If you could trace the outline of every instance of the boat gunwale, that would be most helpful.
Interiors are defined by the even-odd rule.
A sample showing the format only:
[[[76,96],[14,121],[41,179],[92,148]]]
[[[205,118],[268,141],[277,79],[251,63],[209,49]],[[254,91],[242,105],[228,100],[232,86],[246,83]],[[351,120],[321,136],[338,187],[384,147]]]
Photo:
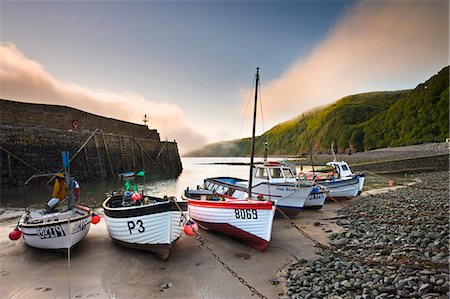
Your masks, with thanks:
[[[62,219],[64,220],[51,221],[43,223],[19,223],[19,227],[22,228],[32,228],[36,227],[53,225],[58,224],[63,224],[68,223],[66,222],[72,223],[76,221],[81,220],[88,217],[93,215],[93,211],[92,209],[86,210],[78,207],[88,208],[86,207],[82,206],[78,205],[74,207],[82,211],[84,211],[88,214],[81,215],[73,218]],[[69,219],[69,221],[66,220]]]

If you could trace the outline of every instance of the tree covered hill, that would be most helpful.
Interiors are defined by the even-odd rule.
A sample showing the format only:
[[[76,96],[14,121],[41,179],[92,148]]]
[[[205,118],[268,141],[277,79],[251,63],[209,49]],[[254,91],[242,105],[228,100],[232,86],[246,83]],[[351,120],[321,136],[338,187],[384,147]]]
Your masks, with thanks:
[[[438,74],[411,90],[397,91],[372,92],[348,96],[341,99],[329,106],[297,117],[291,120],[279,124],[256,138],[255,150],[258,155],[263,155],[264,142],[268,141],[270,155],[300,155],[308,152],[310,147],[313,152],[324,152],[329,150],[333,141],[338,152],[354,152],[392,146],[399,146],[442,141],[449,137],[449,67],[445,67]],[[218,142],[189,153],[188,156],[243,156],[250,155],[251,147],[251,138],[237,140]]]

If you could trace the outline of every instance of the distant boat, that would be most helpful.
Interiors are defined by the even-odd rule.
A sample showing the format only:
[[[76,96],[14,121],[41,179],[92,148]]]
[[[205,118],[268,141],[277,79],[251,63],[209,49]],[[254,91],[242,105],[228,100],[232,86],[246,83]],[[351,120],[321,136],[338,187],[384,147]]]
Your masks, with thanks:
[[[180,207],[183,212],[187,212],[187,201],[180,201],[174,202],[175,199],[154,197],[126,191],[120,194],[115,193],[107,197],[103,204],[107,229],[111,239],[122,246],[150,251],[156,253],[162,260],[167,260],[170,254],[171,249],[183,232],[184,224],[183,218],[178,207]]]
[[[118,175],[120,179],[133,177],[135,176],[135,172],[129,171],[125,172],[122,172],[118,174]]]
[[[93,214],[92,210],[86,207],[79,205],[75,205],[72,209],[62,212],[57,212],[49,213],[45,210],[33,210],[24,214],[19,220],[18,227],[22,233],[24,242],[29,246],[42,249],[67,249],[72,247],[82,240],[87,234],[89,230]]]
[[[338,177],[342,178],[357,177],[358,179],[358,189],[360,193],[363,189],[364,184],[365,180],[365,174],[363,173],[358,173],[354,174],[347,163],[343,161],[337,162],[339,161],[334,160],[334,161],[326,163],[326,165],[334,167],[338,175]]]
[[[201,227],[214,230],[227,235],[237,238],[243,242],[259,250],[264,251],[269,245],[271,238],[272,225],[276,207],[274,202],[258,198],[255,200],[252,199],[252,184],[248,184],[247,197],[244,190],[242,198],[237,198],[224,194],[216,195],[214,191],[208,190],[192,190],[186,189],[184,196],[188,200],[190,217],[197,222]],[[250,172],[253,167],[255,132],[256,112],[259,82],[259,68],[257,68],[256,77],[253,123],[252,142],[252,148],[250,164]],[[253,178],[250,174],[250,180]]]

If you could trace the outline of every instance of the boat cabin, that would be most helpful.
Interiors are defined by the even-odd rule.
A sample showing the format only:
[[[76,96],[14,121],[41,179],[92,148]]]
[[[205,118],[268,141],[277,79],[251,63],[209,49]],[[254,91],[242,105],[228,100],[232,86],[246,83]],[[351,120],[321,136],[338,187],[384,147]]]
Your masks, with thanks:
[[[326,165],[334,167],[334,168],[338,175],[338,177],[348,177],[353,175],[352,171],[351,171],[349,166],[346,162],[342,161],[338,162],[339,161],[332,161],[334,162],[330,162],[326,163]]]
[[[262,182],[277,183],[296,183],[296,179],[292,169],[278,162],[266,162],[262,165],[255,165],[253,169],[253,186]]]

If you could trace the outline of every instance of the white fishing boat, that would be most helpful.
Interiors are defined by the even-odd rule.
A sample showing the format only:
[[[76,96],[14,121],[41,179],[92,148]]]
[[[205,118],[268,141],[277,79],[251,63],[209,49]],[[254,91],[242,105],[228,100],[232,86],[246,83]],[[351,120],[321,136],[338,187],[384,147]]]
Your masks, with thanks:
[[[338,178],[342,178],[357,177],[358,179],[358,189],[360,193],[363,189],[364,184],[365,180],[365,174],[363,173],[356,173],[356,174],[352,172],[349,166],[346,162],[342,161],[339,162],[335,160],[334,161],[326,163],[326,165],[333,167],[338,177]]]
[[[92,210],[86,207],[80,205],[76,205],[71,209],[64,212],[53,212],[49,213],[45,210],[33,210],[24,214],[20,219],[18,224],[18,228],[21,232],[23,237],[24,243],[32,247],[43,249],[67,249],[72,247],[82,240],[87,234],[89,230],[93,214]]]
[[[327,179],[315,179],[315,182],[326,188],[328,191],[328,196],[335,198],[350,198],[358,195],[359,191],[359,177],[347,177],[343,178],[335,179],[337,178]]]
[[[188,199],[189,207],[189,216],[203,228],[217,231],[236,238],[240,240],[244,243],[256,249],[263,251],[268,247],[271,239],[272,225],[275,212],[275,205],[272,201],[260,200],[238,199],[223,195],[219,196],[208,190],[192,190],[186,189],[184,198]]]
[[[137,193],[126,192],[122,194],[114,194],[107,197],[103,204],[107,229],[112,240],[123,246],[150,251],[155,253],[164,260],[167,260],[170,254],[170,250],[181,235],[185,224],[180,209],[184,212],[187,212],[187,201],[178,201],[174,198],[170,198],[166,197],[162,198],[148,196]]]
[[[249,245],[259,250],[264,251],[269,245],[271,238],[272,225],[276,207],[274,201],[264,200],[260,195],[257,200],[252,199],[252,184],[249,182],[246,192],[244,188],[229,189],[239,198],[224,194],[217,195],[215,191],[207,190],[186,190],[184,196],[188,200],[189,206],[189,214],[191,218],[204,228],[211,229],[236,238]],[[250,162],[250,172],[249,176],[251,182],[254,157],[255,131],[256,112],[259,82],[259,68],[257,68],[255,88],[255,94],[253,120],[252,147]]]
[[[26,184],[35,178],[49,176],[55,179],[54,187],[52,195],[53,197],[47,204],[47,209],[38,209],[26,211],[19,220],[15,229],[11,232],[9,236],[11,240],[16,240],[23,236],[24,243],[32,247],[43,249],[69,249],[81,241],[87,234],[90,228],[91,222],[96,223],[100,220],[99,216],[94,214],[90,208],[77,204],[80,188],[79,184],[69,175],[69,152],[62,152],[64,173],[34,175],[27,180]]]

